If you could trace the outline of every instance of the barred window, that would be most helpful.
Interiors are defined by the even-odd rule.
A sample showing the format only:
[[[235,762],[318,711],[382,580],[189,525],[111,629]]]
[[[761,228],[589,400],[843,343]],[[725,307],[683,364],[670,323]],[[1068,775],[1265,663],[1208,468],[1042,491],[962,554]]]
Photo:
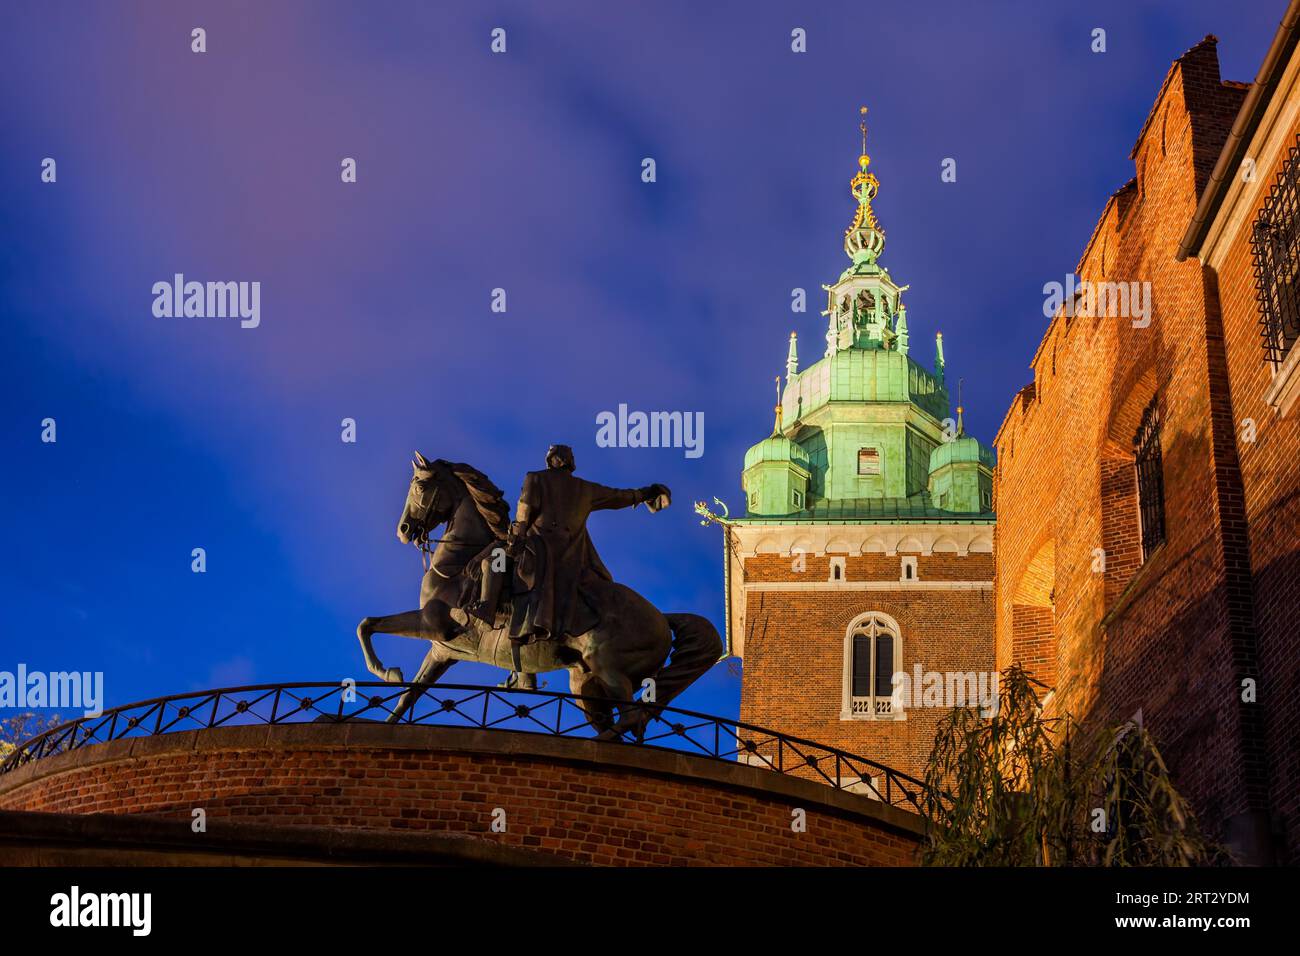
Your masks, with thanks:
[[[880,450],[875,447],[864,447],[859,449],[858,458],[858,475],[880,475]]]
[[[1144,562],[1165,539],[1165,518],[1161,444],[1161,420],[1155,397],[1143,412],[1140,425],[1134,439],[1135,463],[1136,468],[1142,554]]]
[[[1300,137],[1297,138],[1252,228],[1251,243],[1257,296],[1261,317],[1261,333],[1267,360],[1279,365],[1300,335]]]

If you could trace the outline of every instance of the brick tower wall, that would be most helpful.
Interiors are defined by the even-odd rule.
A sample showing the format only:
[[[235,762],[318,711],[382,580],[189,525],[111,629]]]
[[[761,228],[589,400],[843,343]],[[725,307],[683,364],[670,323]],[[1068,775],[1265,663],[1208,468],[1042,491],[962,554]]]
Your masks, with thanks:
[[[902,670],[910,674],[918,662],[924,671],[989,674],[994,668],[992,578],[994,557],[988,553],[955,554],[916,554],[919,585],[899,586],[900,557],[882,554],[845,555],[845,585],[827,583],[808,590],[764,590],[761,586],[777,583],[828,582],[831,555],[808,555],[804,571],[794,571],[788,554],[755,554],[745,558],[744,669],[740,720],[834,746],[921,779],[939,721],[950,711],[948,707],[910,707],[904,720],[842,719],[846,632],[852,620],[867,611],[883,612],[898,622],[902,640]],[[884,586],[868,590],[851,587],[859,581]]]

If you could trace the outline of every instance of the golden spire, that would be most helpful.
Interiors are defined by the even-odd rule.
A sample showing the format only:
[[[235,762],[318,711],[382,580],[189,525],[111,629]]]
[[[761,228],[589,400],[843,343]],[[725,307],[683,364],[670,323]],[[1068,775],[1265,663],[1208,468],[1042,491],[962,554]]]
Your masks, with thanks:
[[[964,379],[959,377],[958,384],[957,425],[957,431],[958,437],[964,437],[964,427],[962,418],[964,410],[962,402],[962,388]]]
[[[781,391],[780,385],[781,379],[779,375],[775,377],[776,398],[775,413],[775,420],[773,436],[778,436],[781,434],[782,414]]]
[[[860,114],[862,118],[860,125],[862,147],[859,159],[859,166],[864,173],[869,165],[870,159],[866,152],[866,141],[867,129],[865,119],[868,109],[865,105],[860,108]]]

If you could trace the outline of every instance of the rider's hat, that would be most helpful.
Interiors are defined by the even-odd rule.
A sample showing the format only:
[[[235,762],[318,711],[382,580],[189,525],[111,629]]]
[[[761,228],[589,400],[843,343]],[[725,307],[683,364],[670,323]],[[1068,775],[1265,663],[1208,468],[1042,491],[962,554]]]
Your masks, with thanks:
[[[559,444],[554,444],[549,447],[546,458],[548,467],[559,468],[572,472],[575,470],[574,454],[570,446]]]

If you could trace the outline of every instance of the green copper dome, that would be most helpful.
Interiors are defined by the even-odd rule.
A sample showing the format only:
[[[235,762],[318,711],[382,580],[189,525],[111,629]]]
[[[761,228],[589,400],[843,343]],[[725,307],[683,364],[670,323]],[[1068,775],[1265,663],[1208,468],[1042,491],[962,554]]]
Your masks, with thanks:
[[[898,351],[875,348],[847,348],[819,360],[790,380],[783,397],[783,426],[787,431],[798,421],[806,420],[829,403],[911,403],[938,420],[948,416],[949,395],[941,379],[933,372],[924,368],[909,356]]]
[[[984,447],[972,436],[964,436],[938,446],[932,451],[929,461],[929,471],[934,472],[943,467],[952,464],[966,463],[981,464],[991,469],[993,465],[993,458],[991,450]]]
[[[745,455],[744,464],[745,470],[760,462],[775,462],[794,463],[806,469],[811,465],[808,453],[798,444],[780,435],[773,435],[751,447]]]

